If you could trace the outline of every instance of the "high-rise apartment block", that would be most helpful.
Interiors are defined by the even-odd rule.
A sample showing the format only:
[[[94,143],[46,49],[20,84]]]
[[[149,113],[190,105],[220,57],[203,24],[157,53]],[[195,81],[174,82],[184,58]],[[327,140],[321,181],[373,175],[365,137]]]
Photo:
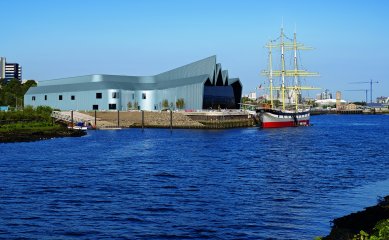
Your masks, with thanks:
[[[11,80],[12,79],[17,79],[21,81],[22,79],[22,68],[20,64],[16,63],[8,63],[6,62],[6,58],[2,57],[0,57],[0,79],[2,79],[6,81],[7,82]]]

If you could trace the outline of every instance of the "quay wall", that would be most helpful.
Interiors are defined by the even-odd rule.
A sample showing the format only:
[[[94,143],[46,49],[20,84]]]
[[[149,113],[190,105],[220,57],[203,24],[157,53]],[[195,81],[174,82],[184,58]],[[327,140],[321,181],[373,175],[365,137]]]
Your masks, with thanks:
[[[202,113],[189,113],[181,112],[159,111],[125,111],[121,112],[113,111],[98,111],[96,112],[84,112],[87,114],[94,117],[96,113],[96,128],[139,128],[143,127],[148,128],[183,128],[206,129],[219,129],[224,128],[247,127],[255,126],[255,121],[246,113],[216,112],[212,113],[208,112]]]
[[[364,110],[360,109],[354,110],[326,110],[322,109],[324,110],[311,110],[311,115],[315,115],[330,114],[370,114],[389,114],[389,108],[388,110],[384,109],[385,110],[378,109],[374,109]]]

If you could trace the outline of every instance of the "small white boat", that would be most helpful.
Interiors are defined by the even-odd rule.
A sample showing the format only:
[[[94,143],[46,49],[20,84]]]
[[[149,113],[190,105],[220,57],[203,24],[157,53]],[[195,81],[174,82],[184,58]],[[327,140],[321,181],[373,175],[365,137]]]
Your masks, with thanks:
[[[68,129],[83,130],[88,130],[88,127],[84,126],[75,126],[71,127],[73,126],[68,126]]]

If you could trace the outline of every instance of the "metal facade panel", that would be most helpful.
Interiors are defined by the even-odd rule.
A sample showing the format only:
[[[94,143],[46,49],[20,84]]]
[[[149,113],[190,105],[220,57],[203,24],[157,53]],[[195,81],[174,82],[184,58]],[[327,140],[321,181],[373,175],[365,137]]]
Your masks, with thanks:
[[[55,109],[68,110],[93,110],[93,105],[98,105],[98,110],[109,110],[109,104],[117,104],[117,109],[122,109],[120,98],[116,99],[112,98],[112,92],[119,92],[120,97],[120,89],[99,89],[101,90],[91,91],[67,92],[47,93],[43,94],[27,95],[26,94],[24,98],[25,106],[30,105],[34,107],[41,106],[49,106]],[[96,93],[102,93],[102,99],[96,99]],[[62,96],[62,100],[60,100],[60,96]],[[72,96],[74,96],[74,100],[72,100]]]
[[[216,55],[155,76],[130,76],[108,75],[90,75],[51,80],[39,82],[37,87],[32,87],[25,95],[25,105],[39,106],[44,105],[63,110],[93,110],[93,105],[98,105],[98,110],[109,110],[109,104],[115,104],[117,110],[127,110],[129,101],[133,107],[136,101],[140,110],[159,110],[163,108],[162,103],[165,99],[175,107],[175,104],[178,99],[183,98],[185,103],[185,109],[201,109],[203,105],[204,85],[207,79],[214,81],[216,69],[220,75],[221,65],[216,63]],[[118,97],[114,99],[112,97],[112,92],[118,92]],[[96,93],[102,93],[102,99],[96,99]],[[223,80],[226,76],[227,72],[223,71]],[[58,100],[60,95],[62,95],[62,100]]]
[[[223,85],[227,86],[225,85],[228,85],[228,70],[224,70],[222,71]]]

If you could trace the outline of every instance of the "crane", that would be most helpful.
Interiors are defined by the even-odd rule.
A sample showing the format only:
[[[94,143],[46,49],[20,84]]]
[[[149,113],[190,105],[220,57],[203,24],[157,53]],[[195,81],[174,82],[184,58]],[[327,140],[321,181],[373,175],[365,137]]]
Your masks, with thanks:
[[[351,84],[362,84],[369,83],[370,85],[370,103],[372,103],[372,91],[373,93],[372,88],[373,83],[378,83],[376,84],[380,83],[377,81],[373,81],[371,78],[370,81],[366,82],[368,81],[356,82],[351,82]]]
[[[365,102],[367,105],[368,95],[368,89],[356,89],[354,90],[343,90],[346,91],[364,91],[365,93]]]

